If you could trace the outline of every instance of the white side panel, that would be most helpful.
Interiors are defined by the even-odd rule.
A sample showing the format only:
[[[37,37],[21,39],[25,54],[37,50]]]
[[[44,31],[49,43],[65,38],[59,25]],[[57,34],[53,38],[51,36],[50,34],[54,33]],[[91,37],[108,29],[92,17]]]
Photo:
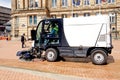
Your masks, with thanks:
[[[92,26],[88,25],[83,25],[69,26],[65,26],[64,29],[66,38],[70,46],[95,46],[96,41],[100,30],[101,26],[100,24],[95,24],[97,25],[90,25]]]
[[[108,40],[108,43],[110,40],[109,38],[109,41],[107,37],[108,36],[106,36],[109,31],[105,30],[109,27],[108,23],[109,25],[109,17],[107,16],[91,16],[93,17],[88,17],[72,18],[65,18],[63,22],[64,22],[64,31],[66,38],[68,42],[71,47],[86,46],[90,47],[91,46],[102,47],[106,47],[107,43],[106,41]],[[105,35],[105,41],[99,41],[98,43],[97,39],[99,39],[99,34],[101,35]]]

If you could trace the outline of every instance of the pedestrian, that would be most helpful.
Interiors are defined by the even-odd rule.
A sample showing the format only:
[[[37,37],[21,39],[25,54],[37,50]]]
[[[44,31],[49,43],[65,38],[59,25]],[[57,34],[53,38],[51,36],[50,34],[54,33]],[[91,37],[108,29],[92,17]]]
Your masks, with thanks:
[[[26,39],[25,36],[25,32],[21,37],[22,48],[25,48],[26,47],[25,43]]]

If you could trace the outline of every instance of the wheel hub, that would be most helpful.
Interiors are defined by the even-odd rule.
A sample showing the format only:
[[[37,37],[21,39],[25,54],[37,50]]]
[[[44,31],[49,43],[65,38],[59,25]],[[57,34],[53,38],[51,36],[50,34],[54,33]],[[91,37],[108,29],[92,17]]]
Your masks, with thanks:
[[[53,59],[54,55],[54,53],[52,51],[48,53],[48,57],[49,59]]]
[[[104,61],[104,56],[102,54],[98,53],[94,56],[95,61],[96,61],[100,63],[103,61]]]

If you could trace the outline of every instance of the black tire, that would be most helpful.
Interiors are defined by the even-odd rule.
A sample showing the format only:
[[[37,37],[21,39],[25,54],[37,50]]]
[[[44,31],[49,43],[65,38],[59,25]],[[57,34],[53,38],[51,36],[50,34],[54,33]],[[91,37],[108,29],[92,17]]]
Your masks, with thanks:
[[[91,51],[91,59],[93,64],[99,65],[103,65],[107,63],[107,54],[105,50],[103,49],[93,49],[95,50]]]
[[[45,56],[47,61],[51,62],[55,62],[57,60],[58,56],[58,51],[57,53],[56,49],[52,48],[48,48],[46,51],[46,55]]]

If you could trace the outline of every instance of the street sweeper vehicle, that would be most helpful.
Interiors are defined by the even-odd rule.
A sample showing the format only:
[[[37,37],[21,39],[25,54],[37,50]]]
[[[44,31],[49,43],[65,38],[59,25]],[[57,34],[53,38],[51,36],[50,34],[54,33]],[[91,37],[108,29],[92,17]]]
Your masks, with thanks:
[[[112,48],[112,41],[110,29],[110,23],[109,16],[107,15],[100,15],[98,16],[81,17],[73,18],[54,19],[45,19],[40,21],[34,33],[32,33],[32,37],[34,37],[34,45],[31,50],[25,51],[20,51],[16,54],[22,58],[27,58],[32,59],[35,57],[41,57],[41,55],[43,52],[45,56],[44,56],[46,60],[52,62],[56,61],[59,57],[80,58],[85,58],[89,56],[91,57],[91,59],[92,63],[100,65],[102,64],[106,64],[108,55],[111,54]]]

